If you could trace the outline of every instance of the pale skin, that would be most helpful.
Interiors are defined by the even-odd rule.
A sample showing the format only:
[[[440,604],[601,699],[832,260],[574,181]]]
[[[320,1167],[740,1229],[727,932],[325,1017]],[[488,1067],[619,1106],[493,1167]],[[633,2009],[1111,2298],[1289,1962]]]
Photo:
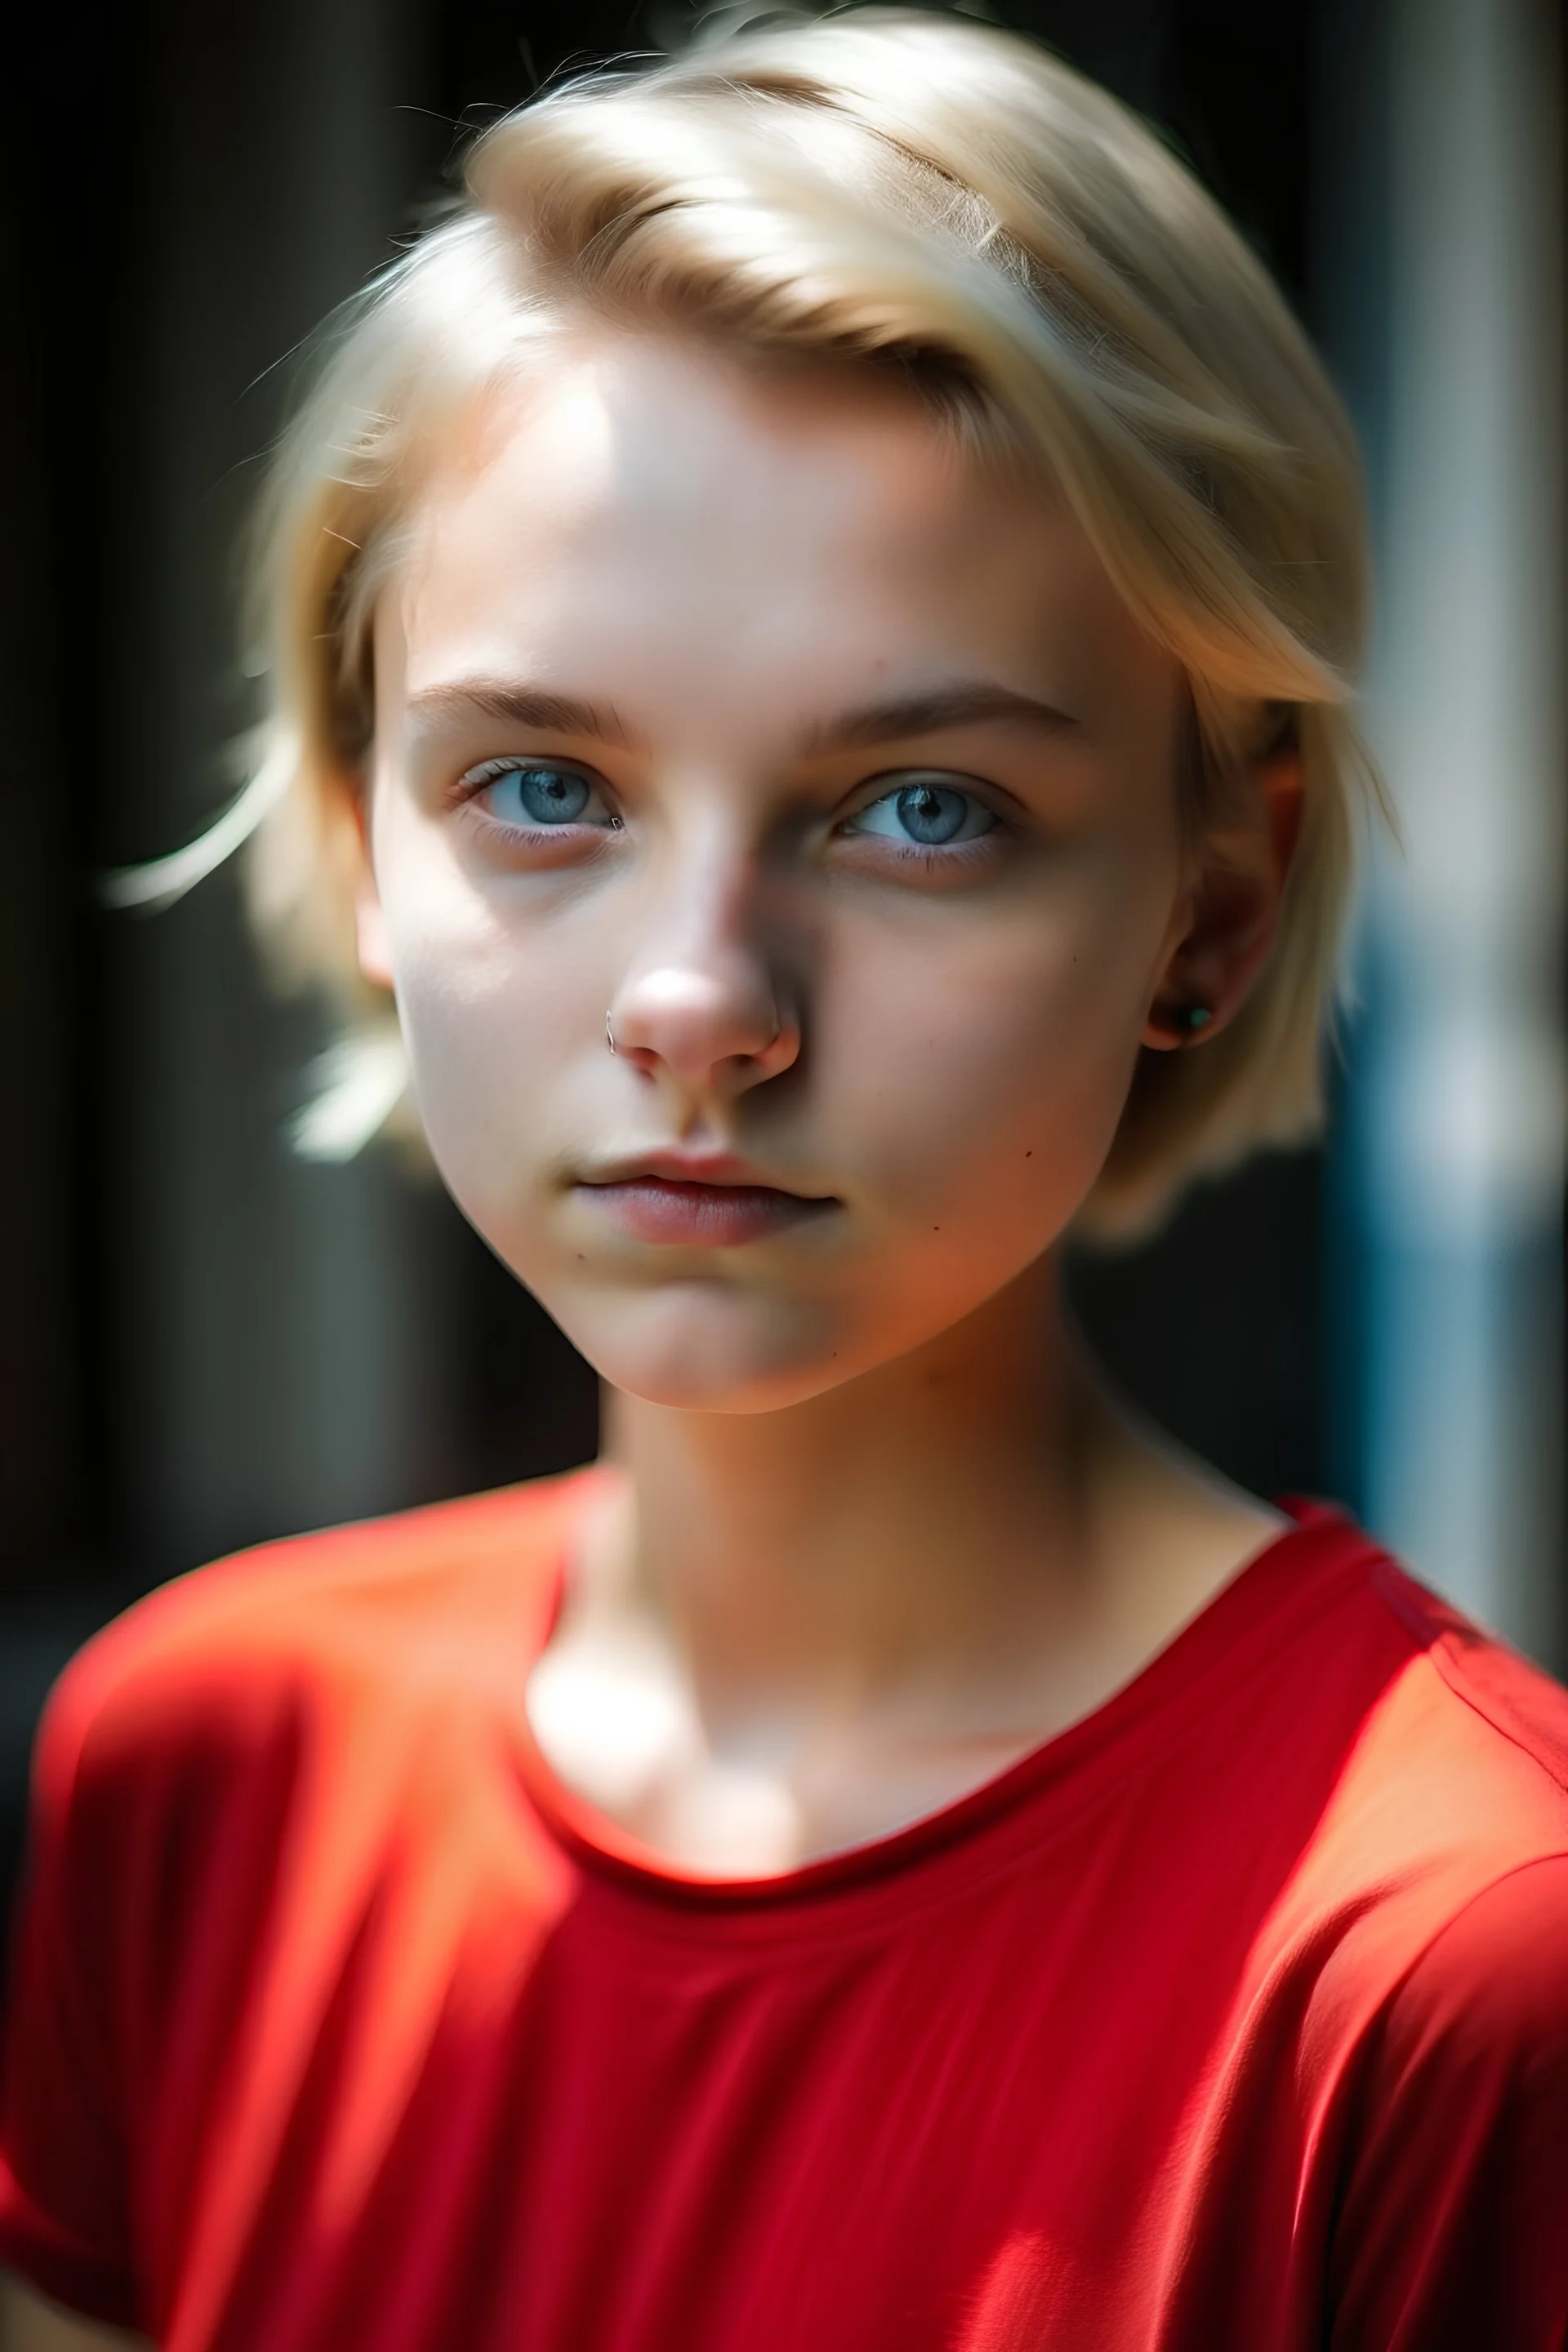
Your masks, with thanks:
[[[1293,758],[1262,761],[1222,848],[1184,843],[1175,791],[1181,675],[1123,607],[1061,502],[982,477],[906,391],[837,370],[750,371],[697,345],[598,329],[471,414],[422,489],[407,558],[375,614],[375,739],[361,793],[360,961],[395,992],[431,1148],[458,1205],[602,1374],[611,1474],[574,1563],[563,1616],[526,1693],[533,1729],[559,1774],[673,1865],[715,1877],[763,1877],[893,1831],[987,1780],[1121,1688],[1279,1529],[1278,1515],[1179,1455],[1108,1399],[1062,1322],[1057,1250],[1108,1149],[1142,1049],[1201,1051],[1240,1005],[1271,941],[1300,799]],[[47,2352],[41,2305],[21,2296],[8,2343]],[[1194,1002],[1212,1013],[1200,1042],[1180,1045],[1170,1016]],[[80,2352],[129,2339],[78,2326]]]
[[[1215,1034],[1239,1004],[1272,936],[1300,785],[1290,758],[1265,764],[1222,861],[1184,847],[1175,791],[1180,673],[1128,614],[1060,501],[983,477],[907,392],[842,371],[749,371],[706,349],[601,331],[476,416],[426,491],[404,575],[381,602],[359,942],[363,970],[396,991],[426,1130],[458,1202],[603,1375],[616,1481],[582,1548],[563,1621],[529,1695],[534,1727],[560,1772],[675,1864],[715,1875],[762,1876],[894,1829],[986,1779],[1119,1688],[1278,1530],[1276,1515],[1178,1458],[1105,1402],[1062,1328],[1054,1254],[1113,1136],[1141,1048],[1174,1049],[1171,1008],[1200,1001]],[[725,1178],[810,1196],[809,1213],[739,1245],[646,1229],[671,1188],[637,1191],[637,1170],[695,1176],[718,1154]],[[909,839],[909,793],[956,827],[950,844]]]

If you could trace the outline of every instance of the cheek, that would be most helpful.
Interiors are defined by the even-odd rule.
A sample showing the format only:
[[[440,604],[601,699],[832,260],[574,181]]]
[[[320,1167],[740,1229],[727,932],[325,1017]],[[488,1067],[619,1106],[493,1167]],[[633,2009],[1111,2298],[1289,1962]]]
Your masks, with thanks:
[[[400,1020],[406,1043],[419,1111],[437,1162],[464,1207],[474,1214],[496,1189],[515,1190],[519,1133],[546,1097],[571,1047],[581,1044],[592,977],[584,978],[581,958],[553,952],[552,925],[511,920],[472,888],[437,840],[423,844],[416,836],[404,845],[411,855],[390,858],[382,888]]]
[[[1111,921],[1090,907],[1072,913],[1034,906],[1010,908],[938,942],[910,942],[902,954],[889,954],[886,937],[845,947],[820,1006],[819,1074],[825,1096],[844,1107],[880,1193],[896,1217],[955,1233],[1017,1221],[1042,1228],[1039,1247],[1072,1215],[1109,1150],[1131,1081],[1146,1011],[1144,927],[1135,919]]]

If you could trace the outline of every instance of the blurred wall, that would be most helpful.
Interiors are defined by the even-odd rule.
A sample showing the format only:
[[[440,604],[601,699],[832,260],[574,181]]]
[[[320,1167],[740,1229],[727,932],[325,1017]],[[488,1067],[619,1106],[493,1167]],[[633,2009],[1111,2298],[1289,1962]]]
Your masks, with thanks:
[[[1557,11],[1542,0],[1395,0],[1384,9],[1336,11],[1320,103],[1321,321],[1362,425],[1372,469],[1379,586],[1368,717],[1404,839],[1375,841],[1353,958],[1360,992],[1334,1173],[1331,1255],[1340,1297],[1333,1403],[1339,1471],[1373,1529],[1463,1607],[1559,1668],[1565,1660],[1563,1497],[1563,59]]]
[[[156,1572],[257,1536],[415,1499],[440,1475],[446,1337],[438,1223],[382,1152],[327,1174],[281,1151],[279,1131],[321,1033],[310,1008],[282,1010],[269,998],[246,940],[233,866],[164,915],[105,924],[104,1151],[116,1176],[102,1202],[113,1290],[111,1354],[113,1512],[120,1541]],[[417,154],[397,104],[416,71],[412,11],[404,0],[279,0],[263,11],[171,0],[144,22],[139,199],[153,230],[131,261],[126,307],[142,324],[122,341],[115,501],[104,548],[109,592],[119,611],[107,681],[120,729],[120,790],[100,804],[96,848],[110,863],[156,853],[197,833],[235,785],[226,746],[250,716],[237,663],[231,581],[258,453],[276,430],[290,352],[330,307],[381,261],[405,209]]]

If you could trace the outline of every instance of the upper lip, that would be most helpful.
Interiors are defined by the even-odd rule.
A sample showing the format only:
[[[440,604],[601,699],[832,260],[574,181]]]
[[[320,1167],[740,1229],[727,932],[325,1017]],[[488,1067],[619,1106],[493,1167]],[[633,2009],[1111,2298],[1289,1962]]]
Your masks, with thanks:
[[[659,1150],[631,1156],[586,1170],[578,1181],[592,1185],[610,1185],[649,1179],[660,1181],[727,1187],[751,1187],[794,1193],[800,1198],[825,1198],[829,1196],[802,1192],[799,1188],[782,1184],[732,1154],[721,1152],[689,1154]]]

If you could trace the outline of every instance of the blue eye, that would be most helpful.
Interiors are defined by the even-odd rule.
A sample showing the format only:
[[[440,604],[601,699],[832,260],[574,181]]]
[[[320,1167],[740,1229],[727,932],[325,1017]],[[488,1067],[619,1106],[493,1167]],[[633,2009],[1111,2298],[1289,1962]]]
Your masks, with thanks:
[[[485,763],[464,781],[477,784],[474,794],[500,822],[521,827],[556,827],[585,823],[614,826],[619,823],[607,807],[597,786],[590,777],[571,767],[549,762],[499,759]]]
[[[847,831],[933,848],[981,838],[994,829],[998,820],[974,794],[932,778],[920,777],[862,809],[847,826]]]

